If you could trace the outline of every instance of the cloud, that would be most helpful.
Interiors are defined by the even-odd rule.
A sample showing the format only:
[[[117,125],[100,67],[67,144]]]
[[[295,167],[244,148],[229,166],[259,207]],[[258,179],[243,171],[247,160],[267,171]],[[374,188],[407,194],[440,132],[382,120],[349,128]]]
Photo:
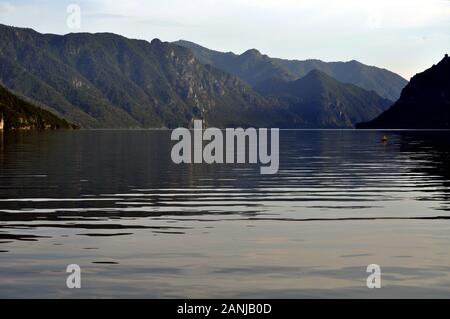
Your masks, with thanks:
[[[154,19],[143,18],[139,16],[134,16],[121,14],[101,13],[89,13],[84,15],[84,19],[97,20],[127,20],[127,22],[132,23],[161,27],[180,28],[186,28],[193,27],[196,25],[184,23],[181,23],[177,21]]]
[[[8,1],[0,1],[0,19],[1,23],[14,25],[19,26],[31,26],[35,24],[39,19],[42,24],[49,22],[48,18],[52,16],[52,9],[45,5],[39,5],[40,2],[30,1],[20,1],[12,3]]]
[[[373,16],[374,14],[377,16],[381,26],[391,28],[407,28],[428,26],[433,24],[437,24],[449,19],[450,13],[450,2],[446,1],[425,0],[402,0],[388,1],[385,0],[372,3],[372,5],[367,8],[367,13]]]
[[[47,0],[0,0],[0,22],[7,24],[34,28],[41,32],[64,33],[72,32],[66,26],[66,7],[70,2],[78,3],[82,10],[82,32],[112,32],[135,38],[150,40],[155,37],[168,41],[184,38],[218,50],[241,52],[253,47],[272,56],[301,59],[318,58],[325,60],[344,60],[357,59],[363,62],[392,69],[406,76],[415,73],[414,66],[432,64],[449,49],[450,37],[450,1],[445,0],[197,0],[193,1],[179,0],[69,0],[65,1]]]
[[[103,13],[88,13],[84,15],[86,17],[94,19],[128,19],[132,17],[123,14],[119,14]]]
[[[15,7],[9,3],[5,2],[0,2],[0,13],[6,13],[11,12],[13,11]]]

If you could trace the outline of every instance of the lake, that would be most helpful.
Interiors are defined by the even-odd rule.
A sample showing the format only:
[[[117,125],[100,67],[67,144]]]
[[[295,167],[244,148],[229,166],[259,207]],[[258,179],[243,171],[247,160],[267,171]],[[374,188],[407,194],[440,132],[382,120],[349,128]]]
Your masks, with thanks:
[[[175,165],[171,160],[170,131],[80,131],[0,133],[0,297],[65,298],[93,297],[186,298],[337,298],[450,297],[450,131],[395,131],[389,132],[340,130],[280,131],[280,169],[277,175],[260,175],[260,165],[189,164]],[[82,289],[67,289],[66,266],[77,263],[82,268]],[[382,289],[367,289],[367,267],[370,263],[381,266]],[[389,137],[388,143],[381,143],[384,133]]]

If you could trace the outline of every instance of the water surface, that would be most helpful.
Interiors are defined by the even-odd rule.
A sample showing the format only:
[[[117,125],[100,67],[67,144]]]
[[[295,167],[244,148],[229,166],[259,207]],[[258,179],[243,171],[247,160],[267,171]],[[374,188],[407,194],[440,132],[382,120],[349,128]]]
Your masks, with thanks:
[[[384,133],[373,131],[280,131],[280,172],[276,175],[260,175],[260,165],[174,165],[170,158],[170,131],[75,131],[77,132],[0,133],[0,297],[79,297],[220,298],[385,297],[450,297],[450,166],[450,132],[388,132],[389,143],[380,142]],[[82,290],[66,289],[66,266],[78,263],[82,269]],[[370,290],[366,287],[366,266],[377,263],[382,269],[382,289]]]

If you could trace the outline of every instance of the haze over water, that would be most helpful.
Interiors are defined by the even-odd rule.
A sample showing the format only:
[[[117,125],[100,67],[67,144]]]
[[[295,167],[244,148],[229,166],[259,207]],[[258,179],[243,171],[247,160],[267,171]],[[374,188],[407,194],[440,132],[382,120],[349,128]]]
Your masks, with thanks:
[[[0,297],[156,297],[203,298],[265,297],[269,298],[338,297],[450,297],[450,187],[450,132],[420,132],[404,131],[388,132],[389,143],[381,143],[383,132],[367,131],[314,131],[280,131],[280,172],[276,175],[260,175],[260,165],[174,165],[170,157],[170,131],[87,131],[28,133],[0,133]],[[66,266],[79,263],[82,270],[82,289],[70,290],[66,288]],[[382,271],[382,289],[369,290],[366,286],[368,264],[379,264]]]

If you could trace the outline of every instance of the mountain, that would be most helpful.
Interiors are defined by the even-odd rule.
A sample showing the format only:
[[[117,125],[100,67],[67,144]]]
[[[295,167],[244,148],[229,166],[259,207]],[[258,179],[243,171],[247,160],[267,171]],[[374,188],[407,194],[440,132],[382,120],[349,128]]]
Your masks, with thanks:
[[[373,91],[367,91],[351,84],[347,84],[339,82],[321,71],[315,70],[309,73],[304,77],[296,81],[287,82],[277,79],[268,80],[257,87],[257,91],[263,92],[269,96],[276,96],[287,109],[289,115],[290,126],[300,126],[310,128],[353,128],[356,123],[363,121],[372,119],[377,116],[389,107],[392,102],[379,96]]]
[[[443,60],[424,72],[414,76],[402,92],[400,99],[390,108],[372,121],[358,124],[356,128],[369,129],[450,129],[450,59],[447,54]]]
[[[398,99],[402,90],[408,82],[400,76],[390,71],[372,66],[368,66],[356,61],[344,62],[325,62],[318,60],[307,60],[303,61],[295,60],[286,60],[269,57],[252,48],[239,56],[231,52],[225,53],[211,50],[191,42],[181,40],[174,43],[190,49],[202,63],[211,65],[224,71],[240,78],[252,86],[258,85],[259,83],[268,79],[275,78],[290,81],[299,79],[315,69],[323,72],[341,82],[353,84],[369,91],[373,90],[381,96],[394,101]]]
[[[213,67],[201,64],[190,50],[170,43],[164,43],[156,39],[151,42],[129,39],[113,34],[105,33],[97,34],[77,33],[63,36],[39,33],[29,29],[18,28],[0,25],[0,81],[8,88],[28,98],[72,122],[80,125],[85,128],[143,128],[190,126],[194,118],[203,118],[211,125],[222,127],[234,125],[270,126],[275,115],[270,113],[274,103],[260,96],[247,85],[237,78]]]
[[[35,106],[10,92],[2,86],[0,86],[0,113],[1,129],[9,130],[24,129],[22,130],[37,129],[41,130],[46,129],[74,129],[77,127],[47,111]]]
[[[277,78],[288,81],[297,79],[296,77],[280,65],[276,63],[266,55],[263,55],[255,49],[251,49],[240,55],[235,54],[230,52],[226,53],[210,50],[194,43],[181,40],[174,43],[180,46],[190,49],[199,60],[203,64],[211,65],[228,73],[235,75],[250,85],[254,86],[265,80],[272,78]]]
[[[156,39],[150,42],[125,38],[118,35],[107,33],[94,34],[80,33],[64,35],[41,34],[30,29],[17,28],[0,25],[0,82],[9,89],[63,118],[84,128],[130,128],[191,127],[194,119],[203,119],[207,125],[221,128],[241,126],[293,128],[352,127],[356,121],[367,121],[380,114],[388,102],[373,92],[368,92],[355,86],[341,83],[321,72],[310,72],[299,80],[273,60],[255,50],[249,50],[244,54],[236,57],[239,62],[234,73],[212,65],[220,62],[203,63],[191,49]],[[273,91],[271,80],[280,83],[280,92]],[[229,60],[224,60],[222,67]],[[239,71],[239,76],[233,75]]]

